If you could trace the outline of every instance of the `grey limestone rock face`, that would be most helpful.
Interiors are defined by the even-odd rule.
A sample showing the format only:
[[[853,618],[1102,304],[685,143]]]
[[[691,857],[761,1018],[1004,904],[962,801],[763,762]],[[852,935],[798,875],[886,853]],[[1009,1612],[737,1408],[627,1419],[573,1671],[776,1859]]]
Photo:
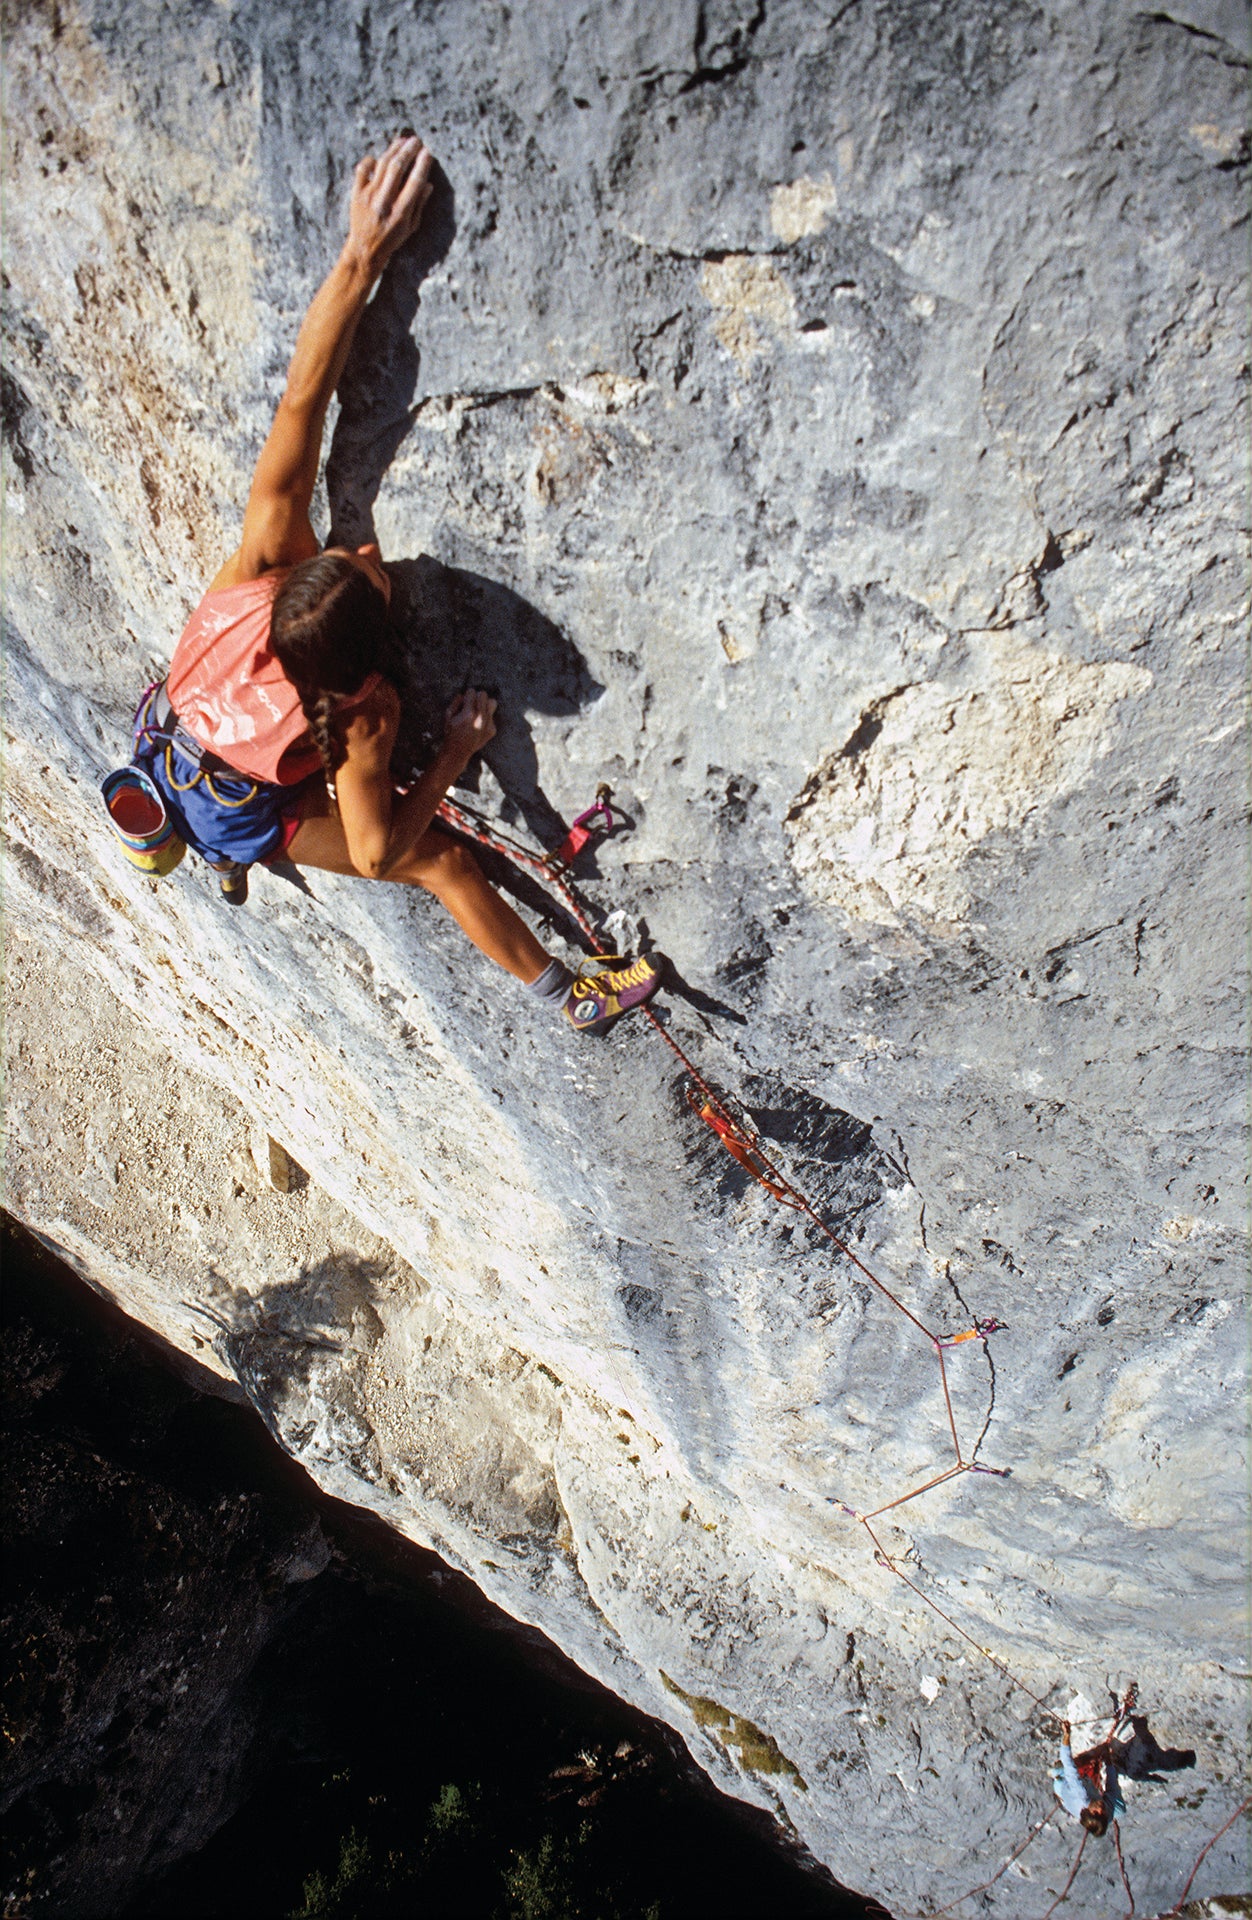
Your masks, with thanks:
[[[438,1550],[620,1692],[676,1725],[718,1782],[774,1808],[844,1880],[900,1911],[941,1906],[996,1871],[1049,1805],[1054,1729],[1034,1701],[1093,1715],[1133,1678],[1160,1737],[1198,1750],[1196,1772],[1131,1786],[1123,1849],[1140,1913],[1170,1908],[1194,1854],[1240,1800],[1246,1714],[1244,900],[1247,792],[1247,32],[1239,7],[751,0],[532,7],[64,1],[9,10],[4,394],[11,1145],[7,1203],[125,1305],[249,1396],[322,1483]],[[354,160],[403,124],[420,129],[444,168],[426,232],[379,288],[343,382],[319,510],[344,539],[378,534],[395,577],[396,675],[420,721],[465,682],[498,686],[504,720],[467,797],[539,846],[607,780],[631,823],[579,871],[587,900],[671,956],[666,1030],[728,1092],[836,1232],[926,1326],[948,1336],[993,1317],[1003,1329],[945,1356],[964,1454],[1010,1477],[959,1475],[874,1522],[898,1581],[857,1522],[953,1461],[935,1349],[803,1220],[778,1208],[690,1112],[674,1058],[640,1022],[585,1045],[480,963],[431,900],[360,882],[254,871],[249,906],[232,915],[194,864],[152,884],[112,847],[96,784],[125,754],[130,711],[236,537],[249,478],[302,312],[337,248]],[[989,1913],[1042,1913],[1068,1873],[1076,1830],[1054,1822],[983,1898]],[[251,1201],[242,1141],[256,1128],[282,1142],[325,1198]],[[1124,1899],[1111,1848],[1089,1844],[1069,1909],[1102,1916]],[[1238,1825],[1206,1857],[1196,1896],[1247,1887]],[[518,883],[561,952],[573,929]]]

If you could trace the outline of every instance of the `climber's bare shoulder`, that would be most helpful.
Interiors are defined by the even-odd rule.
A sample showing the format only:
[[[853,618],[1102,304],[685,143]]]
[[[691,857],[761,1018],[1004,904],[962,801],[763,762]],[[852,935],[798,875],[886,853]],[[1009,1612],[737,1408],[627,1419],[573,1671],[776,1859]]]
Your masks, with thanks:
[[[221,591],[260,577],[268,572],[292,567],[320,552],[321,546],[306,515],[288,516],[280,511],[267,521],[251,526],[246,521],[240,547],[226,562],[210,583],[210,591]]]

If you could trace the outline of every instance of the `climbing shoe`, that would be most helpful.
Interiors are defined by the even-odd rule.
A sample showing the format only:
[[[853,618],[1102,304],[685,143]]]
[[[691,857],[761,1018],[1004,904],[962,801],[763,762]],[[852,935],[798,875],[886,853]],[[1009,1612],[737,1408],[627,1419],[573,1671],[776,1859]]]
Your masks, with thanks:
[[[248,896],[248,865],[231,860],[216,865],[214,869],[218,875],[220,891],[224,899],[231,905],[244,905]]]
[[[617,1019],[649,999],[661,984],[661,966],[658,956],[643,956],[633,961],[622,961],[618,955],[591,973],[575,977],[564,1007],[565,1016],[576,1030],[588,1033],[603,1032]]]

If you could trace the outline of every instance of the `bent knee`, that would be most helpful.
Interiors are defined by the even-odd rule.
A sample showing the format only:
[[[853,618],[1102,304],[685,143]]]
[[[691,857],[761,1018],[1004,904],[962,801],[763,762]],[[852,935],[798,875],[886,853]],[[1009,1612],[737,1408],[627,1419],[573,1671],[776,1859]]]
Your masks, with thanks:
[[[443,835],[431,833],[415,849],[405,878],[436,893],[447,887],[451,887],[479,873],[478,865],[469,849],[461,842]]]

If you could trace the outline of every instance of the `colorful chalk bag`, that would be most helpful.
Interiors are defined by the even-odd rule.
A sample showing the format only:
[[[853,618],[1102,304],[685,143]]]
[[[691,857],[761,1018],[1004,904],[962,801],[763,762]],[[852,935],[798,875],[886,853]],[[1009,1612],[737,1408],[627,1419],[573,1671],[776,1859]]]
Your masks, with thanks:
[[[102,783],[101,790],[110,822],[126,856],[135,867],[150,877],[166,876],[176,868],[186,854],[186,843],[174,827],[163,798],[155,784],[142,767],[132,763],[108,774]]]

